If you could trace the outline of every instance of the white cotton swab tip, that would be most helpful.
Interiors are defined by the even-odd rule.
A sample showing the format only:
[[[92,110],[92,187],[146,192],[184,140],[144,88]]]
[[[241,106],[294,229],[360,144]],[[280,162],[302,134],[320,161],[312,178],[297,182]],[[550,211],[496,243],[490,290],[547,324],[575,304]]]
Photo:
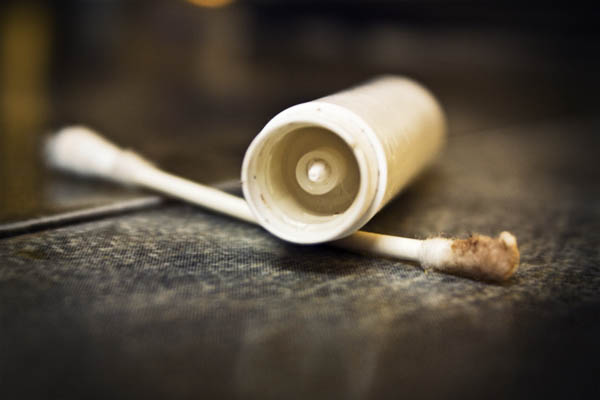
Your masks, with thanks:
[[[84,176],[88,176],[112,180],[124,184],[137,184],[134,180],[134,175],[140,170],[146,168],[154,168],[150,162],[134,153],[120,148],[85,126],[69,126],[61,129],[56,133],[48,137],[45,143],[44,153],[47,164],[57,169]]]

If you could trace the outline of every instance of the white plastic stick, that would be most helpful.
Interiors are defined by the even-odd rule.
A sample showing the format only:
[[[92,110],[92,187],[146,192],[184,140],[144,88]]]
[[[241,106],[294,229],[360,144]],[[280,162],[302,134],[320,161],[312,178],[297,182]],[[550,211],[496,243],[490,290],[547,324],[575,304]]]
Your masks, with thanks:
[[[148,188],[220,213],[252,223],[258,224],[257,220],[244,200],[211,187],[193,182],[162,171],[149,162],[133,152],[119,148],[86,127],[75,126],[64,128],[48,139],[45,150],[47,162],[54,168],[81,175],[98,177],[122,183]],[[432,269],[487,280],[500,281],[510,278],[517,268],[519,261],[519,254],[515,237],[507,232],[503,232],[495,239],[480,235],[475,235],[467,239],[455,239],[435,238],[420,240],[359,231],[347,237],[330,243],[333,245],[353,251],[418,262],[426,269]]]
[[[140,171],[136,176],[135,183],[139,185],[186,201],[220,213],[225,214],[244,221],[257,224],[256,220],[252,214],[247,204],[243,199],[205,185],[202,185],[191,181],[162,171],[156,168],[148,168]]]

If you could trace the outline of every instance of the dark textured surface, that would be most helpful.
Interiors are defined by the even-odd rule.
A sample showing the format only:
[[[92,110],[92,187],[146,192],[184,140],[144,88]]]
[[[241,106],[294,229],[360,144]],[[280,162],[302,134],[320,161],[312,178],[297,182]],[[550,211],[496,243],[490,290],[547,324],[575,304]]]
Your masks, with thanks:
[[[422,237],[437,233],[465,236],[470,230],[493,235],[504,228],[516,234],[523,257],[519,272],[506,284],[493,285],[436,273],[426,273],[416,266],[387,259],[372,259],[323,246],[299,247],[278,241],[259,228],[184,205],[169,204],[156,209],[0,240],[0,386],[16,398],[32,394],[50,397],[142,397],[195,398],[208,395],[255,398],[356,398],[407,397],[416,398],[463,397],[496,398],[546,396],[577,397],[598,393],[597,372],[600,301],[600,175],[596,162],[599,122],[579,119],[517,126],[477,135],[454,136],[441,160],[367,226],[368,230]]]

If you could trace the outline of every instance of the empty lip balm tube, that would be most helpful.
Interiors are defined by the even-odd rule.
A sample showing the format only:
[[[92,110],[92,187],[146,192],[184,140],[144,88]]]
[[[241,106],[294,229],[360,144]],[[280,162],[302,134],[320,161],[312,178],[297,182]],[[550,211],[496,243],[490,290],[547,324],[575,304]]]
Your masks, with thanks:
[[[359,229],[408,184],[439,152],[445,140],[445,119],[440,105],[428,91],[414,81],[402,77],[386,76],[343,92],[288,108],[274,117],[255,138],[245,155],[242,171],[243,192],[251,210],[261,225],[275,235],[287,241],[305,244],[325,242],[346,237]]]

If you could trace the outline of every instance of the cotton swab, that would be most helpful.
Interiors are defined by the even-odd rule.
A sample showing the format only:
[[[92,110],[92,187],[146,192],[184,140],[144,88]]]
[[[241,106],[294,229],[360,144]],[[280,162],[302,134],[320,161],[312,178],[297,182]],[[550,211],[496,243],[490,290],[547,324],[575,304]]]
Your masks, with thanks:
[[[219,190],[166,173],[132,151],[120,149],[88,128],[80,126],[73,126],[62,129],[48,139],[45,146],[46,159],[49,165],[55,168],[85,176],[93,176],[118,182],[124,184],[145,187],[226,215],[252,223],[258,223],[244,200]],[[503,281],[511,277],[519,266],[519,254],[516,238],[508,232],[503,232],[495,239],[481,235],[474,235],[467,239],[432,238],[421,240],[358,231],[348,237],[329,243],[338,247],[353,251],[418,262],[426,269],[431,269],[489,281]]]
[[[425,269],[431,269],[477,279],[500,282],[509,279],[518,268],[520,258],[516,238],[508,232],[502,232],[497,239],[482,235],[474,235],[466,239],[433,238],[422,240],[357,231],[353,235],[335,242],[334,244],[352,251],[359,251],[371,254],[417,262]]]

